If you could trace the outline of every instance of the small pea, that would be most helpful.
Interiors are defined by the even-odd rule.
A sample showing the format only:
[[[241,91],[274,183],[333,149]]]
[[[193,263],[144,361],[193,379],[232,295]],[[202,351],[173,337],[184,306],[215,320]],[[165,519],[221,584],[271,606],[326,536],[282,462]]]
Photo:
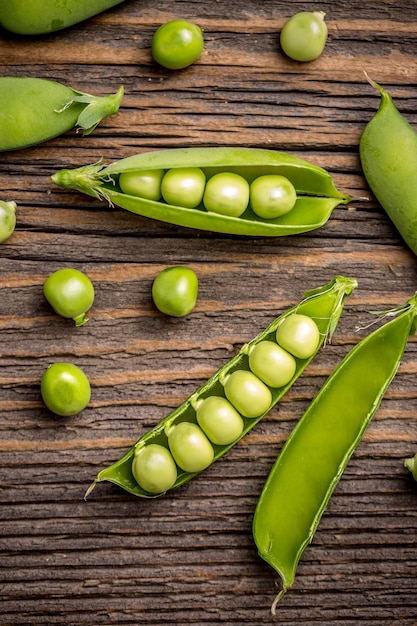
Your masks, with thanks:
[[[252,372],[244,370],[236,370],[227,376],[224,382],[224,389],[227,398],[243,417],[254,418],[260,416],[268,410],[272,402],[272,394],[268,387],[256,376]]]
[[[244,424],[241,416],[227,399],[221,396],[209,396],[198,403],[196,413],[197,420],[200,426],[207,436],[214,444],[223,445],[227,445],[238,439],[243,430]]]
[[[313,355],[320,341],[320,332],[315,322],[309,316],[297,314],[292,314],[284,319],[277,329],[276,334],[277,343],[291,354],[301,359],[306,359]]]
[[[89,320],[86,316],[94,301],[94,288],[89,278],[82,272],[78,270],[70,268],[64,268],[56,271],[48,277],[44,284],[43,291],[46,298],[56,313],[65,318],[73,319],[77,327],[84,324]]]
[[[130,171],[121,173],[119,177],[119,184],[122,191],[127,194],[154,201],[158,201],[161,197],[161,182],[164,175],[164,170],[160,169],[153,169],[155,170]]]
[[[237,174],[229,172],[221,172],[211,177],[207,182],[203,198],[203,203],[207,211],[209,211],[233,217],[238,217],[242,215],[248,206],[250,190],[249,185],[245,178]]]
[[[89,403],[91,395],[91,390],[89,381],[83,370],[74,364],[63,362],[58,362],[49,366],[45,371],[41,380],[41,393],[43,401],[49,410],[57,415],[66,417],[75,415],[82,411]]]
[[[152,286],[152,296],[154,304],[161,312],[174,317],[180,317],[188,315],[194,308],[196,304],[198,295],[198,278],[194,271],[190,268],[182,266],[174,266],[165,269],[160,272],[155,279]]]
[[[404,465],[411,473],[415,481],[416,480],[417,482],[417,453],[412,457],[408,458],[404,460]]]
[[[15,202],[11,201],[7,202],[3,201],[0,201],[0,243],[4,242],[11,236],[15,229],[16,223],[16,210],[17,206]]]
[[[203,197],[206,181],[205,173],[200,168],[194,167],[188,168],[173,168],[167,171],[162,180],[161,187],[161,191],[164,201],[171,205],[187,208],[196,208],[201,202]]]
[[[269,219],[275,218],[286,214],[294,208],[297,197],[296,191],[292,183],[286,177],[279,175],[265,175],[256,178],[250,185],[250,205],[255,214],[262,218]]]
[[[161,445],[157,444],[150,444],[141,447],[136,450],[132,464],[132,472],[137,483],[146,491],[150,493],[163,493],[173,486],[177,478],[177,468],[173,458],[168,449]]]
[[[317,58],[322,54],[327,40],[328,34],[327,26],[324,20],[325,16],[324,12],[320,11],[308,12],[304,11],[296,14],[287,20],[282,29],[280,36],[280,44],[283,51],[287,56],[296,61],[305,62],[311,61]]]
[[[169,447],[177,465],[186,472],[198,472],[208,467],[212,462],[214,458],[214,451],[212,446],[200,427],[196,424],[189,422],[181,422],[169,428],[167,434]]]
[[[296,371],[296,362],[293,356],[273,341],[267,340],[263,340],[253,346],[249,353],[249,366],[252,372],[257,376],[265,383],[271,387],[276,388],[282,387],[289,383]]]
[[[185,20],[172,20],[160,26],[153,35],[151,46],[152,56],[157,63],[166,68],[174,70],[182,69],[191,65],[198,60],[204,49],[204,41],[202,29],[197,25]]]

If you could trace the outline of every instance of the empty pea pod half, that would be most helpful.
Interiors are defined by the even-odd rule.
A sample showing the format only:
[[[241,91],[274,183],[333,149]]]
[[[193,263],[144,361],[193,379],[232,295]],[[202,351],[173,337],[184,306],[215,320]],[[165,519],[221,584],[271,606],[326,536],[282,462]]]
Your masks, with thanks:
[[[39,35],[61,30],[87,19],[124,1],[122,0],[77,0],[66,2],[59,0],[3,0],[0,4],[0,25],[5,29],[17,34],[26,35]]]
[[[266,149],[221,147],[205,148],[192,147],[153,151],[129,157],[105,167],[99,162],[72,170],[61,170],[52,175],[52,181],[60,186],[77,190],[142,216],[181,226],[221,233],[254,236],[281,236],[310,231],[325,225],[336,205],[348,203],[352,198],[337,191],[330,174],[325,170],[295,156]],[[270,183],[272,178],[279,178],[275,185]]]
[[[57,82],[39,78],[0,76],[0,151],[16,150],[44,142],[60,135],[74,128],[81,129],[84,135],[90,134],[104,117],[117,113],[123,97],[124,90],[122,86],[118,89],[117,93],[99,97],[78,91]]]
[[[98,482],[105,481],[112,482],[132,494],[143,497],[156,497],[185,483],[224,454],[251,429],[280,399],[292,385],[313,358],[327,338],[331,339],[343,309],[345,298],[356,288],[356,280],[338,276],[327,284],[305,294],[305,299],[281,315],[253,340],[243,346],[239,352],[190,397],[137,441],[122,458],[100,471],[86,493],[86,498]],[[306,325],[301,333],[295,332],[293,327],[283,334],[280,327],[288,324],[296,314],[300,323]],[[294,356],[302,335],[309,346],[308,356]],[[276,379],[264,377],[264,371],[271,373],[271,367],[284,370]],[[258,348],[269,341],[273,350],[266,350],[267,366],[265,370],[265,352],[255,353]],[[282,353],[278,350],[282,334],[291,336]],[[306,335],[306,326],[311,329]]]
[[[277,603],[283,595],[293,584],[298,563],[304,550],[311,541],[333,491],[381,401],[398,368],[409,337],[416,331],[417,293],[405,305],[385,314],[389,317],[396,316],[359,342],[347,355],[333,372],[313,400],[289,437],[270,472],[256,507],[253,523],[253,534],[260,556],[278,572],[282,581],[282,589],[276,597],[271,610],[274,615]]]

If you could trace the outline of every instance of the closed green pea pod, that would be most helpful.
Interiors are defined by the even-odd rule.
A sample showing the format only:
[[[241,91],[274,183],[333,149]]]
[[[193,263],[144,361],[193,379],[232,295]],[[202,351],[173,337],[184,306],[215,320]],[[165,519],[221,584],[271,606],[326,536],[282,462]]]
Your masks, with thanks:
[[[371,81],[372,85],[378,89],[381,97],[380,105],[376,114],[366,126],[361,136],[359,147],[362,169],[369,186],[382,207],[385,211],[410,249],[417,255],[417,133],[400,113],[395,105],[391,96],[379,85]]]
[[[24,35],[36,35],[49,33],[66,28],[89,18],[124,1],[122,0],[73,0],[66,2],[59,0],[3,0],[0,4],[0,26],[12,32]]]
[[[104,117],[115,114],[118,110],[125,90],[121,86],[116,94],[100,97],[94,96],[77,91],[60,83],[40,78],[18,77],[0,77],[0,152],[19,149],[41,143],[58,136],[76,127],[81,129],[84,135],[90,134]]]
[[[349,203],[350,197],[337,191],[329,172],[295,156],[270,150],[251,148],[215,148],[182,148],[153,151],[126,158],[105,167],[100,163],[88,165],[73,170],[63,169],[52,175],[52,181],[61,187],[74,189],[145,217],[185,227],[228,234],[254,236],[281,236],[310,231],[324,225],[337,205]],[[167,170],[197,166],[203,171],[208,182],[214,175],[221,173],[234,173],[244,178],[249,185],[259,176],[277,174],[284,176],[291,182],[297,192],[297,199],[291,211],[276,218],[265,219],[256,215],[249,205],[241,216],[225,215],[205,210],[203,204],[195,208],[185,208],[177,205],[153,201],[123,193],[118,184],[119,176],[126,172],[137,172],[141,170]]]
[[[264,340],[274,341],[277,325],[290,314],[298,312],[309,316],[314,319],[320,331],[320,342],[315,352],[307,359],[297,359],[295,374],[287,384],[279,388],[271,388],[271,404],[267,410],[274,406],[302,373],[327,338],[331,339],[343,309],[345,299],[353,291],[357,284],[354,279],[338,276],[325,285],[307,292],[301,302],[281,315],[256,337],[248,343],[227,363],[221,367],[194,393],[177,408],[164,418],[153,428],[144,434],[140,438],[121,458],[99,472],[96,478],[86,493],[86,497],[98,482],[105,481],[112,482],[132,494],[142,497],[155,497],[161,495],[149,493],[138,484],[132,472],[132,463],[137,449],[145,445],[158,444],[168,448],[168,435],[173,427],[184,422],[196,425],[198,421],[197,414],[203,400],[213,396],[225,398],[222,381],[235,370],[249,369],[249,354],[253,346]],[[228,444],[217,444],[212,440],[214,453],[213,462],[224,454],[262,419],[264,413],[255,418],[247,418],[242,416],[243,428],[236,438]],[[198,472],[190,472],[178,468],[178,476],[171,489],[181,486],[195,476]],[[207,425],[202,422],[202,427]]]
[[[408,458],[404,460],[404,465],[411,473],[415,481],[416,480],[417,482],[417,453],[412,457]]]
[[[398,315],[362,340],[353,348],[329,377],[296,426],[279,455],[267,479],[256,508],[253,524],[253,534],[260,556],[276,570],[281,577],[283,586],[272,606],[273,614],[279,600],[293,583],[298,563],[305,548],[311,541],[328,502],[350,458],[365,432],[398,368],[409,337],[415,330],[415,320],[417,313],[417,293],[404,306],[386,315]]]

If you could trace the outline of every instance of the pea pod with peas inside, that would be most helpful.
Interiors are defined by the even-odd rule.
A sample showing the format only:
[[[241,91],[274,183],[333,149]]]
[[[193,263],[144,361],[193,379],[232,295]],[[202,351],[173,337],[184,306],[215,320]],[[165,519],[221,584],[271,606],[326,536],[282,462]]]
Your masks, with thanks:
[[[41,143],[56,137],[74,128],[82,129],[84,135],[90,134],[104,117],[117,113],[123,96],[124,90],[121,85],[117,93],[99,97],[80,92],[57,82],[39,78],[21,77],[0,77],[0,152],[19,149]]]
[[[0,26],[14,33],[24,35],[40,35],[64,29],[89,18],[114,6],[124,1],[122,0],[78,0],[67,2],[60,0],[3,0],[0,4]]]
[[[327,171],[295,156],[266,149],[225,147],[201,148],[196,147],[161,150],[135,155],[116,162],[106,167],[99,163],[84,166],[71,170],[66,169],[56,172],[52,177],[53,182],[65,188],[71,188],[142,216],[185,227],[229,234],[255,236],[281,236],[310,231],[319,228],[326,223],[335,207],[350,202],[350,197],[339,192],[335,186],[331,176]],[[269,212],[257,214],[251,203],[251,187],[256,182],[255,198],[260,199],[260,204],[268,207],[273,194],[268,186],[258,186],[260,178],[280,177],[285,180],[280,192],[286,209],[275,217],[269,217]],[[286,204],[293,188],[295,193],[293,206]],[[164,200],[161,196],[166,188]]]
[[[356,287],[355,279],[338,276],[327,284],[305,294],[305,299],[281,315],[253,340],[243,346],[239,352],[191,396],[144,435],[117,461],[100,471],[87,492],[86,497],[98,482],[111,481],[128,492],[141,497],[156,497],[185,483],[225,453],[263,418],[294,383],[314,357],[327,338],[331,339],[343,309],[345,299]],[[137,479],[143,469],[146,474],[141,478]],[[298,323],[294,325],[294,317],[298,317]]]
[[[312,539],[333,491],[372,418],[376,412],[388,387],[397,371],[409,337],[416,331],[417,292],[405,305],[387,313],[388,317],[397,316],[359,342],[347,355],[327,380],[298,423],[282,449],[268,477],[258,502],[253,521],[253,534],[260,556],[276,570],[282,579],[282,589],[271,606],[274,615],[277,603],[294,582],[297,566],[303,552]]]

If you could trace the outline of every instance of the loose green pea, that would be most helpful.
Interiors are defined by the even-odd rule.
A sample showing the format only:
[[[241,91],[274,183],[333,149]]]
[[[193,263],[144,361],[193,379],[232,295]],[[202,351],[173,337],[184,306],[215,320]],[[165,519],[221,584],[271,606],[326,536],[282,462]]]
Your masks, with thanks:
[[[200,426],[207,436],[214,444],[223,445],[229,444],[236,440],[241,434],[243,430],[244,424],[241,416],[227,399],[221,396],[210,396],[198,403],[196,413],[197,420]]]
[[[326,14],[321,11],[316,11],[312,12],[300,12],[292,16],[283,26],[280,36],[280,41],[281,47],[285,54],[292,59],[297,61],[306,62],[311,61],[317,58],[322,54],[327,40],[328,34],[327,26],[324,20]]]
[[[177,465],[186,472],[198,472],[208,467],[212,462],[214,458],[214,451],[212,446],[200,427],[194,423],[188,422],[180,422],[180,423],[168,429],[167,434],[169,447]]]
[[[4,242],[11,236],[14,231],[16,224],[16,210],[17,206],[15,202],[11,201],[7,202],[4,201],[0,201],[0,243]]]
[[[133,171],[121,173],[119,179],[119,185],[123,193],[129,194],[135,196],[150,200],[157,201],[161,198],[161,182],[164,175],[164,170],[160,169],[156,169],[154,170]]]
[[[75,415],[82,411],[89,403],[91,395],[91,390],[89,381],[83,370],[71,363],[58,362],[49,366],[44,373],[41,380],[41,393],[43,401],[49,410],[57,415],[66,417]]]
[[[240,414],[245,417],[252,418],[258,417],[268,410],[272,401],[272,396],[271,392],[265,384],[256,376],[251,372],[244,370],[236,370],[227,376],[224,382],[224,389],[227,398]]]
[[[248,206],[250,190],[248,182],[241,176],[237,174],[228,172],[221,172],[210,178],[207,182],[203,198],[203,202],[206,210],[220,214],[234,217],[238,217],[242,215]]]
[[[316,350],[320,340],[320,334],[316,323],[309,316],[301,315],[295,313],[285,318],[282,323],[277,327],[276,336],[277,343],[291,354],[301,359],[309,358]]]
[[[416,480],[417,482],[417,453],[413,456],[415,457],[408,458],[404,461],[404,465],[411,473],[415,481]]]
[[[95,295],[93,286],[89,278],[82,272],[78,270],[70,268],[63,268],[50,275],[44,284],[43,291],[46,298],[56,313],[65,318],[73,319],[77,327],[83,325],[88,321],[86,314],[93,304]]]
[[[190,268],[182,266],[175,266],[165,269],[160,272],[155,279],[152,286],[152,296],[155,306],[162,312],[168,315],[176,317],[180,317],[188,315],[194,308],[196,304],[198,295],[198,278],[194,271]]]
[[[171,169],[164,175],[161,185],[161,193],[166,203],[173,205],[188,208],[194,208],[201,203],[203,196],[206,182],[206,178],[204,172],[200,168],[194,167],[188,168],[175,168]]]
[[[150,444],[138,448],[135,453],[132,465],[132,472],[137,483],[146,491],[150,493],[157,494],[163,493],[173,486],[177,478],[177,468],[173,458],[168,449],[158,444]]]
[[[285,386],[291,380],[295,373],[296,369],[296,361],[292,355],[274,342],[268,340],[264,340],[253,346],[249,353],[249,366],[252,372],[265,383],[270,386],[276,388]]]
[[[204,49],[204,41],[202,29],[197,25],[185,20],[171,20],[158,28],[154,34],[152,40],[151,49],[154,60],[162,66],[166,68],[175,70],[182,69],[191,65],[198,60]]]
[[[265,175],[257,178],[250,184],[250,205],[255,214],[262,218],[269,219],[275,218],[286,214],[294,208],[297,197],[296,191],[293,185],[286,177],[279,175]]]

